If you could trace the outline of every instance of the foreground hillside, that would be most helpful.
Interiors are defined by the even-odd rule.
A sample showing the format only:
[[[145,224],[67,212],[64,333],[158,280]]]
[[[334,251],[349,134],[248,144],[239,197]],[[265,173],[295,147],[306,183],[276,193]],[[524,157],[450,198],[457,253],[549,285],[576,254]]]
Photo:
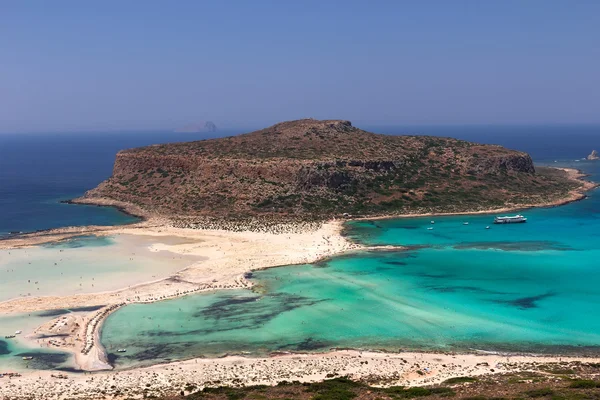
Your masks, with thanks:
[[[336,378],[316,383],[287,382],[274,387],[266,386],[205,388],[201,391],[185,396],[169,397],[169,399],[209,400],[276,399],[319,400],[368,400],[433,399],[498,400],[521,399],[582,400],[600,400],[600,381],[592,379],[597,377],[598,365],[580,364],[573,369],[569,366],[561,366],[539,371],[526,371],[477,377],[460,377],[448,379],[440,385],[424,387],[410,387],[394,386],[384,388],[342,378]],[[188,391],[194,387],[187,386]]]
[[[320,121],[310,119],[280,123],[262,130],[238,136],[185,143],[158,145],[121,151],[117,155],[112,176],[86,195],[83,201],[90,202],[101,199],[132,204],[147,212],[165,216],[206,216],[233,219],[260,216],[306,219],[322,219],[345,214],[374,215],[437,212],[460,212],[549,203],[565,197],[579,184],[557,170],[536,170],[528,154],[493,145],[482,145],[454,139],[422,136],[392,136],[369,133],[354,127],[347,121],[334,120]]]

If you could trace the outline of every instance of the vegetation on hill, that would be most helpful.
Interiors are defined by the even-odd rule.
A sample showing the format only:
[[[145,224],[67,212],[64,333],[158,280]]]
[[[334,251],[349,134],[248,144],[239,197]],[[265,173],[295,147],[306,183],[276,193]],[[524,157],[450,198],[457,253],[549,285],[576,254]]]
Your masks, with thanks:
[[[354,215],[382,215],[433,212],[461,212],[550,202],[567,196],[578,184],[559,171],[548,169],[535,169],[528,154],[493,145],[482,145],[454,139],[422,136],[392,136],[369,133],[352,126],[350,122],[334,120],[320,121],[310,119],[280,123],[262,130],[238,136],[185,143],[163,144],[118,152],[112,177],[85,195],[88,199],[105,198],[137,205],[143,209],[166,216],[206,216],[233,219],[253,217],[293,217],[306,220],[328,218],[346,213]]]
[[[532,399],[563,400],[600,400],[600,381],[598,377],[600,365],[591,363],[573,363],[566,367],[558,364],[536,368],[530,371],[514,372],[473,377],[450,378],[441,384],[422,387],[405,387],[399,386],[385,387],[373,386],[367,382],[354,381],[344,377],[337,377],[316,383],[282,382],[275,386],[260,385],[240,387],[207,387],[200,390],[194,383],[189,383],[179,396],[170,397],[169,399],[194,400],[264,400],[269,399],[328,400],[389,400],[420,399],[425,400],[436,399],[493,400],[528,400]]]

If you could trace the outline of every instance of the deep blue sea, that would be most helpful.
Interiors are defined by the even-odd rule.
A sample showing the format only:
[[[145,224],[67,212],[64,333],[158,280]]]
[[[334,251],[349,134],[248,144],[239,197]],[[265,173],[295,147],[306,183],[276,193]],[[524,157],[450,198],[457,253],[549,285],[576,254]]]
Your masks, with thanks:
[[[207,135],[206,134],[157,132],[65,133],[26,134],[0,134],[0,237],[11,232],[24,232],[68,226],[83,225],[114,225],[132,222],[137,220],[113,208],[64,204],[60,201],[80,196],[111,175],[115,155],[119,150],[159,143],[196,140],[204,138],[237,134],[237,131]]]
[[[245,130],[204,134],[161,132],[6,134],[0,134],[0,236],[13,232],[37,230],[76,225],[111,225],[131,222],[136,220],[112,208],[68,205],[59,202],[79,196],[110,176],[115,155],[119,150],[151,144],[194,140],[238,134]],[[556,159],[573,160],[585,157],[593,148],[600,149],[600,126],[396,126],[392,127],[361,127],[375,132],[393,134],[421,134],[453,137],[485,143],[499,144],[512,148],[529,152],[537,162],[550,162]]]

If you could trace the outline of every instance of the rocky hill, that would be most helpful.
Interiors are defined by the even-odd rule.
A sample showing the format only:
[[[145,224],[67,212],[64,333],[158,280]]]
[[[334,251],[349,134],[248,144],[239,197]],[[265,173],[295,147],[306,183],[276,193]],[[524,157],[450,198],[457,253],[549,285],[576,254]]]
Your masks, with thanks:
[[[559,172],[536,171],[529,154],[492,145],[482,145],[454,139],[422,136],[393,136],[370,133],[352,126],[349,121],[308,119],[280,123],[262,130],[238,136],[185,143],[157,145],[121,151],[117,154],[112,177],[85,195],[83,201],[92,203],[99,199],[123,202],[167,217],[202,216],[235,219],[260,216],[308,219],[319,219],[348,214],[373,215],[426,212],[461,212],[528,204],[546,203],[565,196],[578,184]]]

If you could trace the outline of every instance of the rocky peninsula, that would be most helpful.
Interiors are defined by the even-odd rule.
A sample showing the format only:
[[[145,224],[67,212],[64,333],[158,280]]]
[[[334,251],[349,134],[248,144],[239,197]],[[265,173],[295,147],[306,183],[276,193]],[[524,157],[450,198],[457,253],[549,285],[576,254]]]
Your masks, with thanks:
[[[117,154],[112,176],[77,201],[82,203],[123,205],[138,214],[164,217],[180,226],[211,225],[234,221],[240,222],[252,219],[264,223],[298,221],[323,221],[342,216],[374,216],[411,214],[471,212],[549,204],[570,197],[570,192],[581,187],[581,183],[571,179],[563,172],[555,169],[535,168],[529,154],[493,145],[484,145],[448,138],[421,136],[394,136],[370,133],[355,127],[348,121],[307,119],[280,123],[262,130],[232,137],[152,146],[121,151]]]
[[[26,297],[0,302],[0,313],[19,313],[80,306],[97,307],[86,315],[56,318],[24,336],[41,346],[71,352],[80,370],[93,371],[111,369],[98,337],[104,318],[124,304],[159,301],[202,291],[251,287],[244,274],[253,270],[291,264],[312,263],[323,258],[368,248],[351,242],[341,234],[344,218],[460,213],[479,213],[537,206],[550,206],[581,199],[593,184],[582,179],[582,175],[573,170],[534,167],[530,155],[492,145],[482,145],[448,138],[378,135],[355,128],[346,120],[302,120],[281,123],[263,130],[234,137],[145,147],[118,152],[112,176],[76,202],[118,207],[146,219],[142,223],[119,227],[80,227],[25,234],[0,242],[0,250],[26,247],[88,234],[150,236],[154,242],[150,250],[197,256],[202,259],[166,279],[143,283],[111,292],[85,293],[69,296]],[[325,354],[276,356],[260,359],[229,357],[218,359],[197,359],[123,372],[98,372],[92,377],[73,373],[55,380],[48,371],[29,373],[0,388],[0,397],[13,398],[41,397],[48,398],[125,398],[140,394],[175,394],[190,380],[200,387],[221,384],[275,384],[283,380],[321,380],[333,371],[360,379],[381,379],[386,384],[428,384],[467,374],[486,374],[505,357],[493,355],[457,355],[364,353],[353,351],[335,351]],[[561,358],[532,358],[542,363],[561,362]],[[174,237],[186,240],[175,245],[169,241]],[[516,368],[533,361],[526,356]],[[93,387],[102,388],[98,393],[91,393]]]

